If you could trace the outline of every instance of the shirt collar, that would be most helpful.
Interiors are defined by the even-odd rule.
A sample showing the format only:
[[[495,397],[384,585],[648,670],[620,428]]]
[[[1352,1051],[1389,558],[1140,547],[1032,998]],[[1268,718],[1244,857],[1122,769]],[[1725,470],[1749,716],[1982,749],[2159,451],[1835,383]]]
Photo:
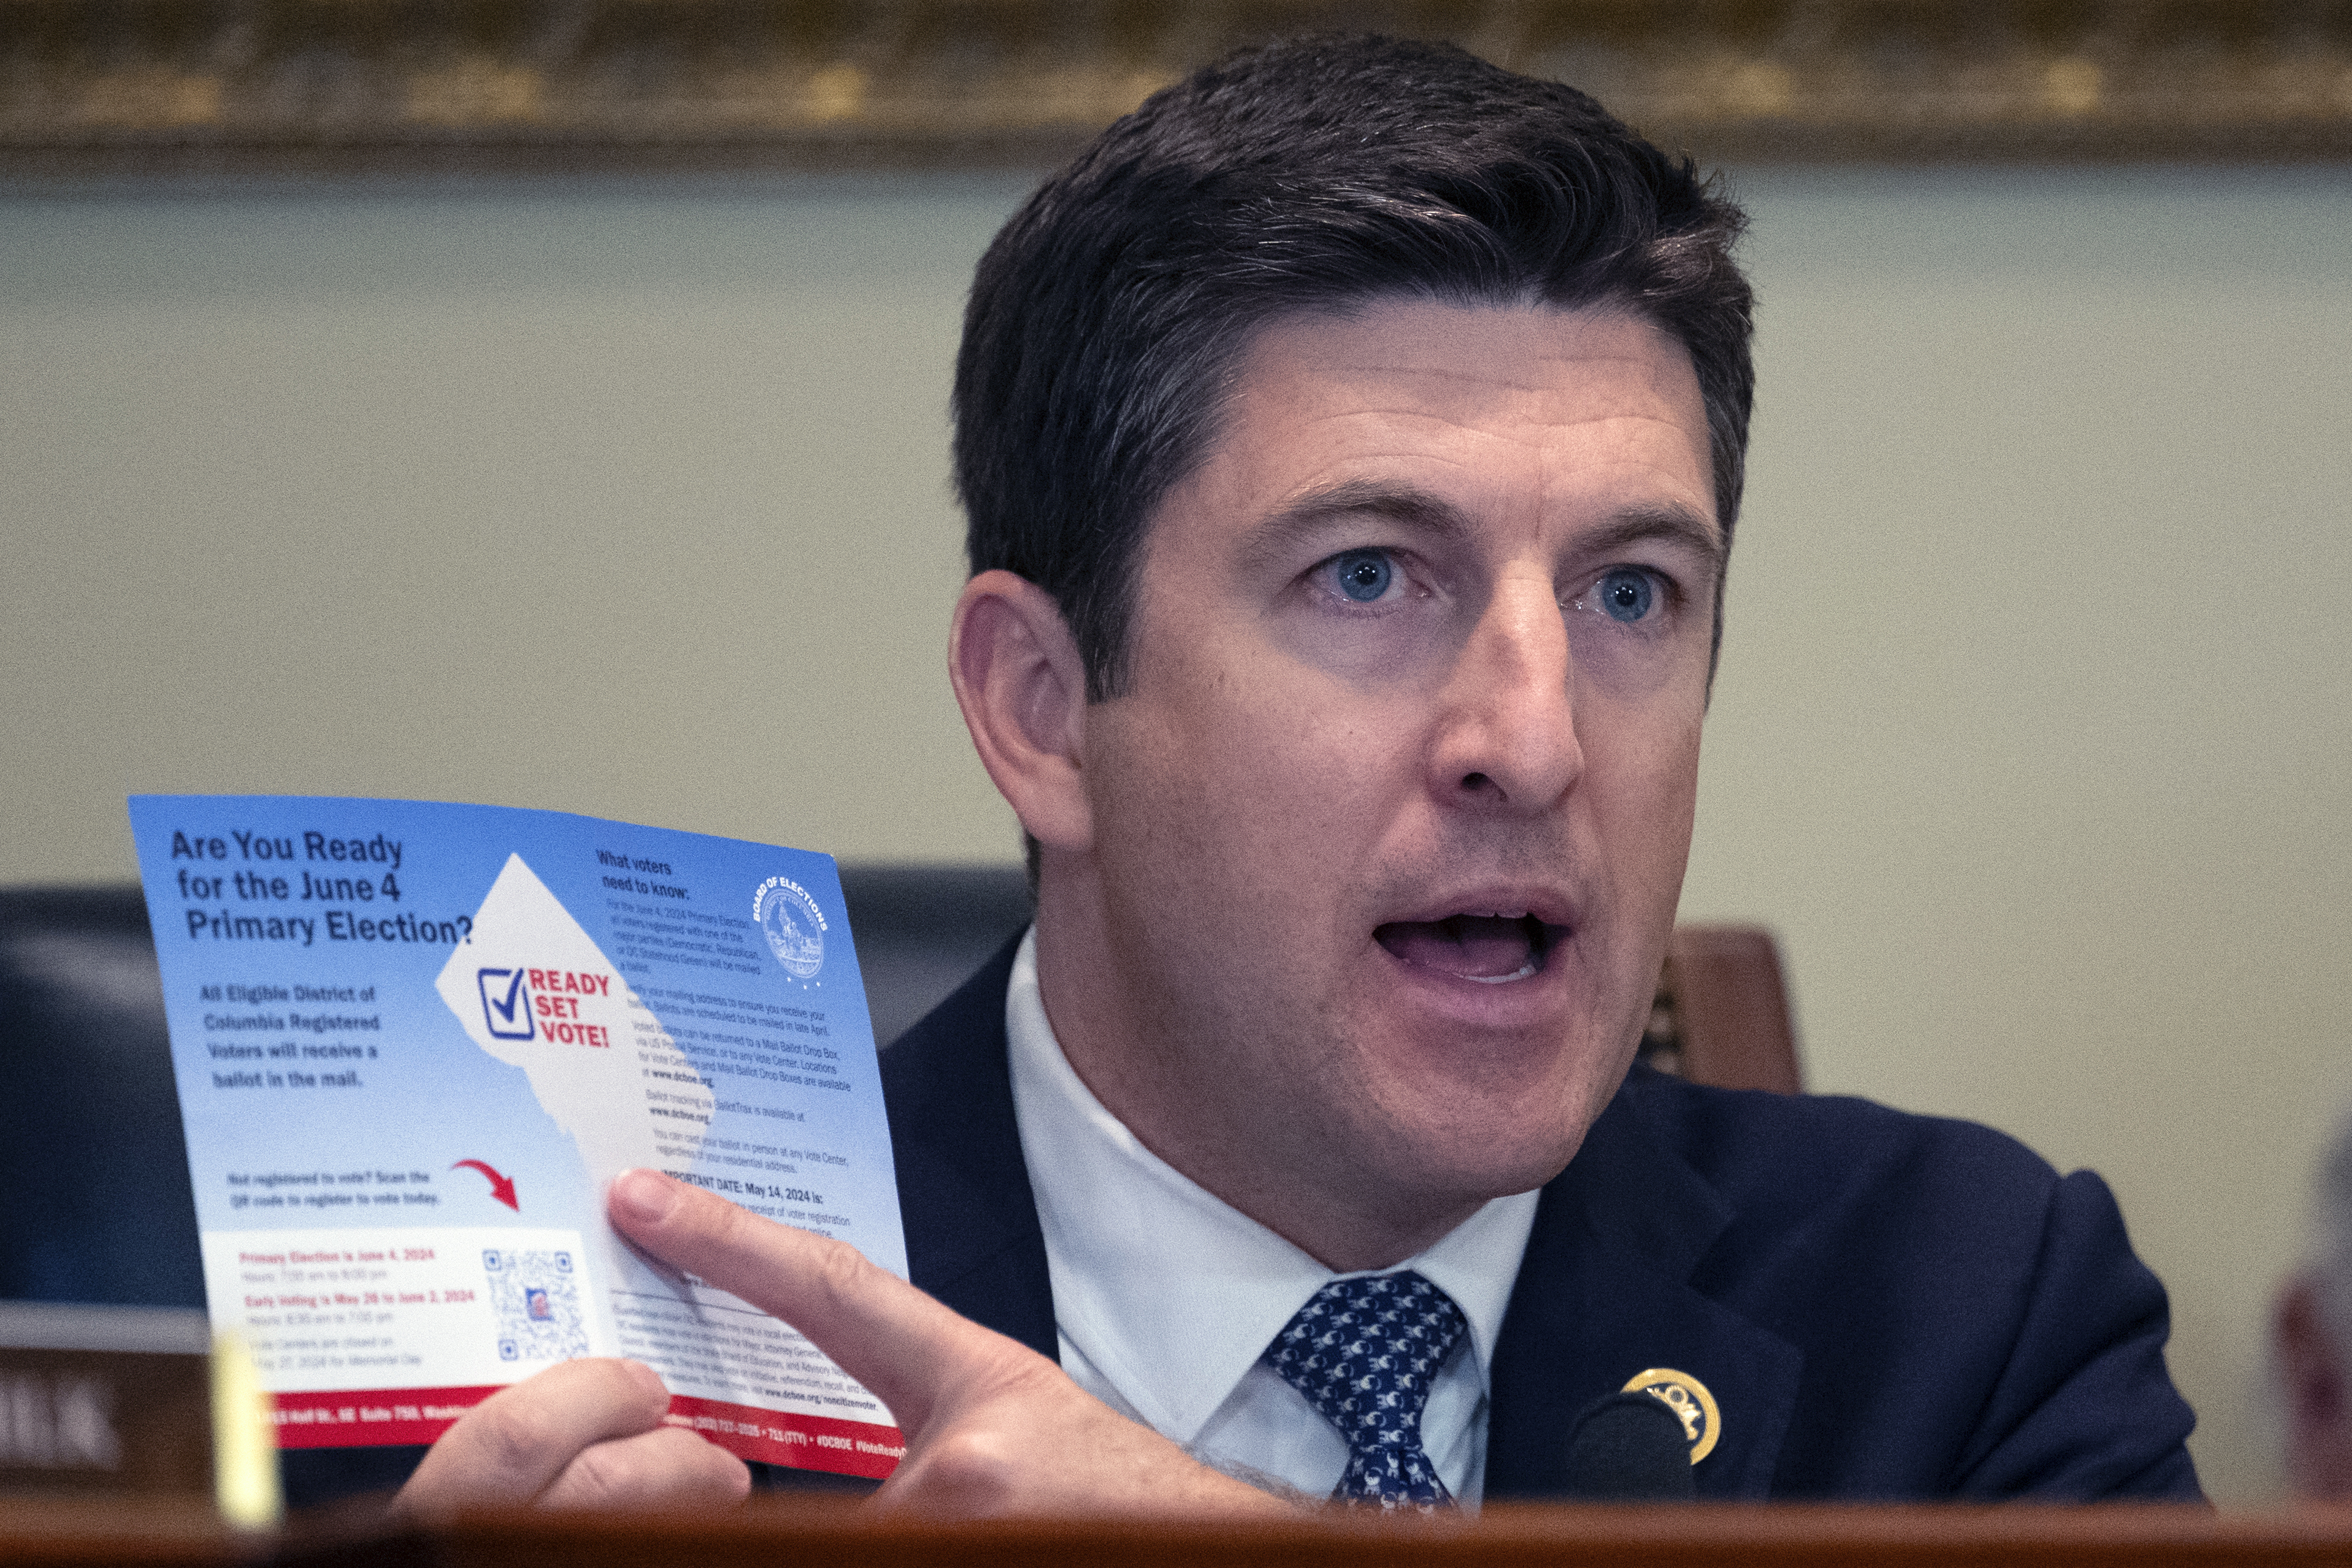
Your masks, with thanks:
[[[1300,1306],[1337,1275],[1293,1244],[1208,1192],[1151,1153],[1101,1104],[1068,1064],[1047,1018],[1038,985],[1034,927],[1017,952],[1007,993],[1006,1018],[1014,1110],[1045,1240],[1057,1326],[1147,1423],[1176,1442],[1190,1443]],[[1454,1298],[1467,1320],[1483,1388],[1538,1199],[1534,1191],[1492,1199],[1452,1232],[1398,1268],[1414,1268]]]

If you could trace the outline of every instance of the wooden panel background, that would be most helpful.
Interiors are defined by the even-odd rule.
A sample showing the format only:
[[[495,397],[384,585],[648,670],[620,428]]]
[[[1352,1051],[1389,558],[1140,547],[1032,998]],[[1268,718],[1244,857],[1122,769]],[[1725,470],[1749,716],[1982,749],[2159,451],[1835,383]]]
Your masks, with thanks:
[[[1712,162],[2345,161],[2352,158],[2352,0],[0,0],[0,176],[22,181],[112,175],[334,175],[409,172],[788,172],[830,169],[1024,166],[1055,160],[1151,90],[1236,44],[1306,30],[1359,26],[1453,39],[1517,68],[1582,85],[1653,136]]]
[[[433,1527],[404,1526],[362,1507],[292,1521],[284,1532],[238,1535],[197,1508],[12,1500],[0,1513],[0,1557],[16,1568],[88,1568],[131,1563],[152,1568],[667,1568],[683,1563],[705,1568],[1023,1568],[1043,1563],[1081,1568],[2279,1568],[2342,1563],[2352,1554],[2352,1510],[2232,1515],[2178,1507],[1864,1508],[1604,1505],[1496,1508],[1479,1520],[1392,1521],[1333,1514],[1243,1526],[1185,1521],[1023,1521],[957,1525],[869,1515],[809,1500],[759,1499],[743,1511],[708,1511],[698,1515],[514,1513],[477,1515]]]

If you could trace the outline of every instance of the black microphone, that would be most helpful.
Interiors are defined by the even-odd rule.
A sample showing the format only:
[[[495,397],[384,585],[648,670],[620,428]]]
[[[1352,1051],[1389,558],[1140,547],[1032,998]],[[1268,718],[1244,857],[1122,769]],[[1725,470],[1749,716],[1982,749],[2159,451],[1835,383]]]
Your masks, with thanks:
[[[1563,1495],[1570,1499],[1601,1501],[1692,1501],[1696,1498],[1688,1441],[1680,1417],[1661,1400],[1637,1390],[1611,1395],[1588,1406],[1579,1416],[1567,1446]]]

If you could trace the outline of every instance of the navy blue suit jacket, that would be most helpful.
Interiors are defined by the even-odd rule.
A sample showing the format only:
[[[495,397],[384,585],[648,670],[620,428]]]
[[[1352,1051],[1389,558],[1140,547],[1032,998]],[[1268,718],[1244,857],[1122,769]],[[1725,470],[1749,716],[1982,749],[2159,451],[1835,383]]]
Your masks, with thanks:
[[[2063,1177],[2016,1141],[1975,1124],[1901,1114],[1863,1101],[1708,1090],[1636,1066],[1565,1171],[1545,1187],[1494,1359],[1486,1494],[1496,1499],[1555,1493],[1570,1425],[1586,1405],[1647,1367],[1676,1367],[1707,1385],[1722,1414],[1719,1446],[1694,1472],[1702,1499],[2200,1498],[2185,1440],[2194,1422],[2162,1364],[2168,1314],[2162,1287],[2132,1253],[2112,1195],[2087,1171]],[[1059,1345],[1044,1242],[1014,1121],[1003,1019],[1010,946],[882,1056],[912,1280],[949,1306],[1054,1358]]]

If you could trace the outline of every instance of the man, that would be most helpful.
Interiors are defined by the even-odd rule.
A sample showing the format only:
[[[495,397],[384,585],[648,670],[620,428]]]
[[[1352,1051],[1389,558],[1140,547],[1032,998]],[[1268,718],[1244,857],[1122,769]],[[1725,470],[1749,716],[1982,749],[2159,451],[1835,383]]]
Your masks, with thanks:
[[[2185,1409],[2162,1371],[2165,1306],[2096,1177],[2057,1176],[1997,1134],[1858,1104],[1705,1092],[1630,1066],[1679,894],[1750,403],[1749,291],[1728,256],[1740,215],[1581,96],[1436,47],[1361,38],[1280,45],[1207,69],[1114,127],[1012,219],[979,268],[956,382],[957,458],[975,571],[956,611],[950,671],[977,750],[1030,838],[1036,925],[885,1058],[914,1285],[652,1175],[615,1183],[613,1218],[641,1246],[790,1320],[891,1406],[910,1448],[882,1498],[951,1511],[1097,1509],[1260,1510],[1335,1496],[1407,1507],[1559,1492],[1576,1414],[1633,1381],[1680,1396],[1700,1496],[2196,1496]],[[483,1406],[427,1458],[410,1500],[728,1496],[740,1468],[656,1422],[662,1393],[644,1369],[606,1363],[562,1368]]]
[[[2315,1184],[2311,1250],[2307,1262],[2281,1286],[2272,1318],[2272,1353],[2284,1399],[2285,1466],[2288,1483],[2297,1497],[2320,1500],[2352,1500],[2352,1124],[2346,1124],[2330,1146]]]

